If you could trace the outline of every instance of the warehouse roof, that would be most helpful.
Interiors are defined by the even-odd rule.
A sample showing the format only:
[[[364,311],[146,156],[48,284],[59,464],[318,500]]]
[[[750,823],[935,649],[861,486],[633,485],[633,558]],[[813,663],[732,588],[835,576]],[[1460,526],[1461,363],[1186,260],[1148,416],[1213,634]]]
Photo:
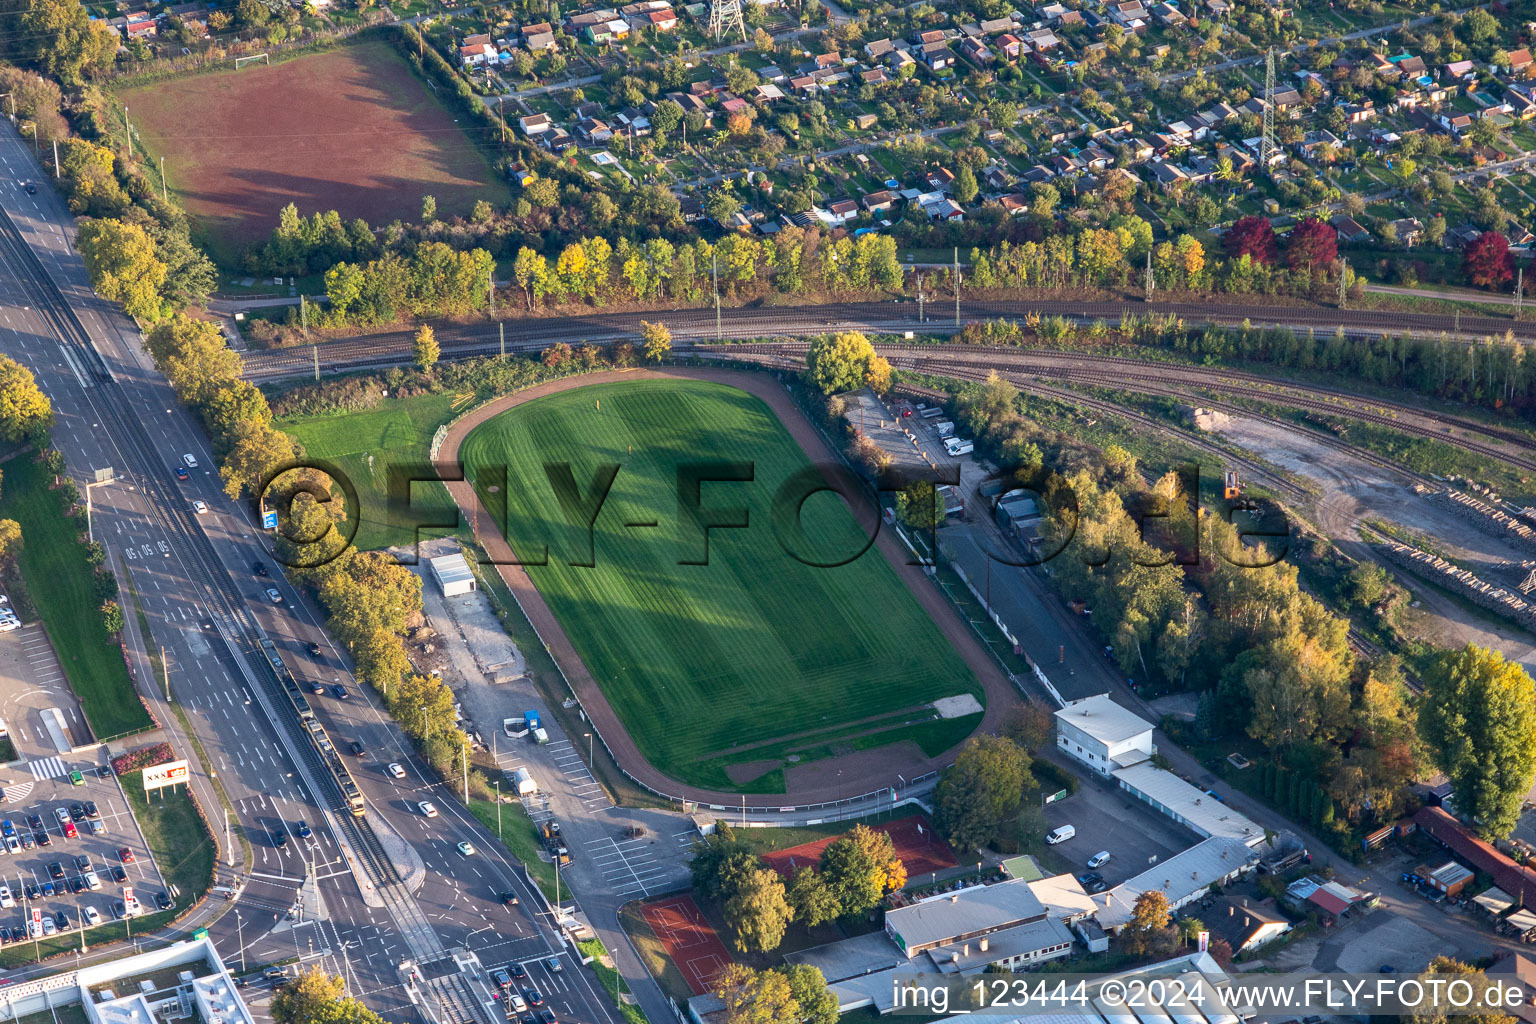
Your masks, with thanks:
[[[1215,836],[1155,865],[1095,899],[1103,904],[1095,915],[1101,926],[1107,929],[1116,929],[1128,923],[1136,900],[1143,892],[1155,889],[1163,891],[1172,905],[1177,906],[1196,893],[1225,880],[1234,873],[1257,862],[1257,856],[1240,840]]]
[[[1107,693],[1071,702],[1055,713],[1060,723],[1068,723],[1107,746],[1119,743],[1151,730],[1153,725],[1111,700]]]
[[[975,936],[1043,917],[1046,909],[1023,880],[1012,880],[989,885],[973,887],[886,912],[886,929],[910,957],[926,948],[971,936]]]
[[[464,556],[460,552],[431,558],[428,565],[441,586],[447,586],[454,583],[474,580],[474,576]]]
[[[1123,786],[1168,815],[1184,823],[1199,834],[1240,839],[1252,846],[1264,841],[1264,830],[1250,819],[1174,774],[1159,768],[1148,762],[1114,770],[1112,774]]]

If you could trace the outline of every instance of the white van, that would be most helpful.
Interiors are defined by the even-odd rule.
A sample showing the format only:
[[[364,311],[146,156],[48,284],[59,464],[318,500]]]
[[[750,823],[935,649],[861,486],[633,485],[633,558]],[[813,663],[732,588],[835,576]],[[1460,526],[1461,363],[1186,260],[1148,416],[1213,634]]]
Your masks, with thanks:
[[[1052,846],[1069,840],[1075,837],[1075,827],[1069,824],[1058,827],[1045,837],[1045,841]]]
[[[953,457],[968,454],[974,451],[974,444],[972,440],[955,437],[945,439],[945,447],[948,454]]]

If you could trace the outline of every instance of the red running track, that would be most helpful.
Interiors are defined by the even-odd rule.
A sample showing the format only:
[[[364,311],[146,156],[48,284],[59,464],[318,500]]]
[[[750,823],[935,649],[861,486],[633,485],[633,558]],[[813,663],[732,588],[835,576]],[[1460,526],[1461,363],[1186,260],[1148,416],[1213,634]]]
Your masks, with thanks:
[[[904,863],[909,878],[915,879],[922,875],[955,867],[958,862],[952,849],[942,838],[936,835],[930,821],[924,816],[915,815],[871,827],[891,836],[897,857]],[[824,839],[763,855],[768,866],[788,879],[795,868],[818,865],[822,851],[838,836],[829,836]]]

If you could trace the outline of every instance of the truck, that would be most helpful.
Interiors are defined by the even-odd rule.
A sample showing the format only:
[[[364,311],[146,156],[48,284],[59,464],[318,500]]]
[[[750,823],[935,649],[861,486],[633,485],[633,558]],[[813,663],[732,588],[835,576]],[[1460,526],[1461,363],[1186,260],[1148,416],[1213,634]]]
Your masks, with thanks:
[[[562,865],[570,863],[570,852],[563,840],[559,823],[552,819],[548,819],[541,825],[541,832],[544,840],[544,844],[552,860]]]
[[[949,420],[943,420],[934,424],[934,428],[937,434],[940,439],[946,439],[953,436],[955,428],[954,422]]]
[[[548,736],[546,731],[540,727],[534,727],[531,731],[532,738],[535,743],[541,745],[549,743]]]
[[[538,793],[538,786],[526,767],[518,767],[511,772],[511,780],[519,797],[530,796]]]

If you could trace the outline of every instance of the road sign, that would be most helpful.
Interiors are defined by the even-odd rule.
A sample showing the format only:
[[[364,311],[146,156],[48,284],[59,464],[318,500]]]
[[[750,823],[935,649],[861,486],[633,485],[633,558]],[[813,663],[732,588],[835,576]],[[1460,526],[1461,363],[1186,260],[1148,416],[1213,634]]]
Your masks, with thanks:
[[[143,771],[143,785],[146,792],[166,786],[172,786],[189,782],[189,763],[185,760],[179,760],[148,768]]]
[[[104,483],[109,482],[115,479],[115,473],[113,467],[107,467],[94,470],[94,483]]]
[[[1198,948],[1200,952],[1206,952],[1208,948],[1210,932],[1206,931],[1202,931],[1198,933]]]
[[[262,513],[262,528],[268,530],[275,530],[278,526],[278,514],[276,510],[268,510],[264,509]]]
[[[1050,804],[1065,798],[1068,794],[1068,790],[1064,788],[1052,794],[1048,795],[1045,799],[1045,804]]]

